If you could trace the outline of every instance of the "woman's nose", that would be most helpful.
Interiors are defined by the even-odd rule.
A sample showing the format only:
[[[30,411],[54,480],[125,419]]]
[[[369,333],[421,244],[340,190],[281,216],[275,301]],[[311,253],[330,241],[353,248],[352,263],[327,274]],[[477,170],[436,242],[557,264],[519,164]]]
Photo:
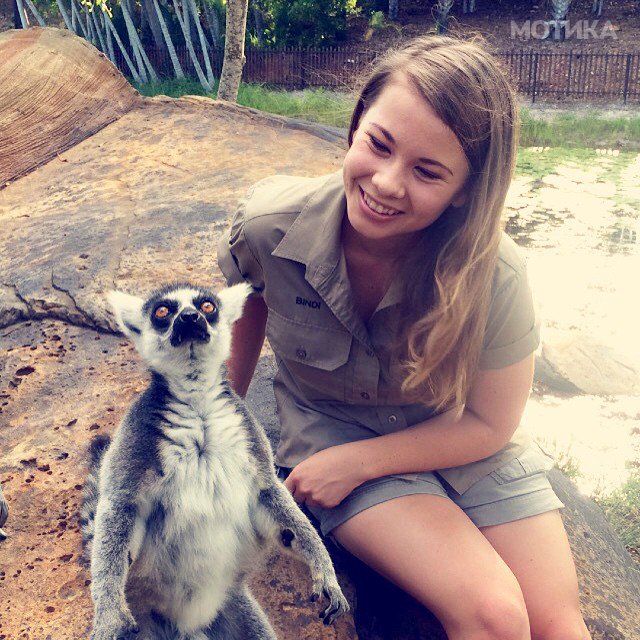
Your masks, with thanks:
[[[372,176],[372,182],[375,187],[381,196],[392,197],[398,199],[403,198],[405,194],[404,182],[401,170],[394,164],[390,164],[378,169]]]

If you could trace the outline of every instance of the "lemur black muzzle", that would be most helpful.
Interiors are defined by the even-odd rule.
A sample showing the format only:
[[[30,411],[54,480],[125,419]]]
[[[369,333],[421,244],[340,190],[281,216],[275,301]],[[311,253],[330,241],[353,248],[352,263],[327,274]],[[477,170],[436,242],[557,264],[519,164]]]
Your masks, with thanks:
[[[173,324],[173,328],[170,342],[173,347],[178,346],[184,342],[208,342],[210,338],[207,328],[207,320],[194,308],[184,308],[176,318]]]

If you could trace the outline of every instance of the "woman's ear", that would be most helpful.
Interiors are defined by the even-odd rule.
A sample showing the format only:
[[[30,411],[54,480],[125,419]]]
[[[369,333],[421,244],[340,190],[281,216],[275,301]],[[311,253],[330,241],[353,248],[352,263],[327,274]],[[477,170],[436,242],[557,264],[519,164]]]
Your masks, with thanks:
[[[468,197],[468,186],[464,185],[463,187],[454,198],[451,203],[451,206],[455,208],[459,208],[466,204]]]

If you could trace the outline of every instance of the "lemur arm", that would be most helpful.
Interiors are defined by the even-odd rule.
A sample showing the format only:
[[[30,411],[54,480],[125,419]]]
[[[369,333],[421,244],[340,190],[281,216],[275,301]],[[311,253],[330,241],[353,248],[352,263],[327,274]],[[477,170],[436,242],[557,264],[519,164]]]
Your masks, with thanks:
[[[331,559],[320,537],[307,518],[301,511],[286,488],[276,480],[272,485],[260,492],[259,503],[276,523],[280,545],[291,550],[301,557],[310,567],[313,583],[312,600],[317,600],[323,593],[331,602],[323,614],[323,622],[328,625],[338,616],[349,610],[349,605],[341,590],[337,580]]]
[[[141,476],[138,471],[108,468],[103,470],[107,475],[103,484],[96,511],[95,530],[91,554],[92,594],[95,605],[95,615],[93,640],[109,639],[134,632],[137,627],[126,601],[125,591],[130,561],[130,551],[137,515],[135,497],[138,493]]]

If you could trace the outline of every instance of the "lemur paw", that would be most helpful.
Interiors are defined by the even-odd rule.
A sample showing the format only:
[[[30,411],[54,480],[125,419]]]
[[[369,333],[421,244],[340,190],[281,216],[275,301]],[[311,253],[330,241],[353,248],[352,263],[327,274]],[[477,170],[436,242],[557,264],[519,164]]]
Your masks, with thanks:
[[[95,622],[91,640],[132,640],[137,638],[140,630],[130,613],[123,611],[111,611],[99,617]]]
[[[323,575],[314,581],[312,594],[310,600],[315,603],[323,594],[329,601],[329,605],[324,611],[319,614],[319,617],[323,618],[323,624],[328,625],[341,615],[349,610],[349,605],[335,577]]]

